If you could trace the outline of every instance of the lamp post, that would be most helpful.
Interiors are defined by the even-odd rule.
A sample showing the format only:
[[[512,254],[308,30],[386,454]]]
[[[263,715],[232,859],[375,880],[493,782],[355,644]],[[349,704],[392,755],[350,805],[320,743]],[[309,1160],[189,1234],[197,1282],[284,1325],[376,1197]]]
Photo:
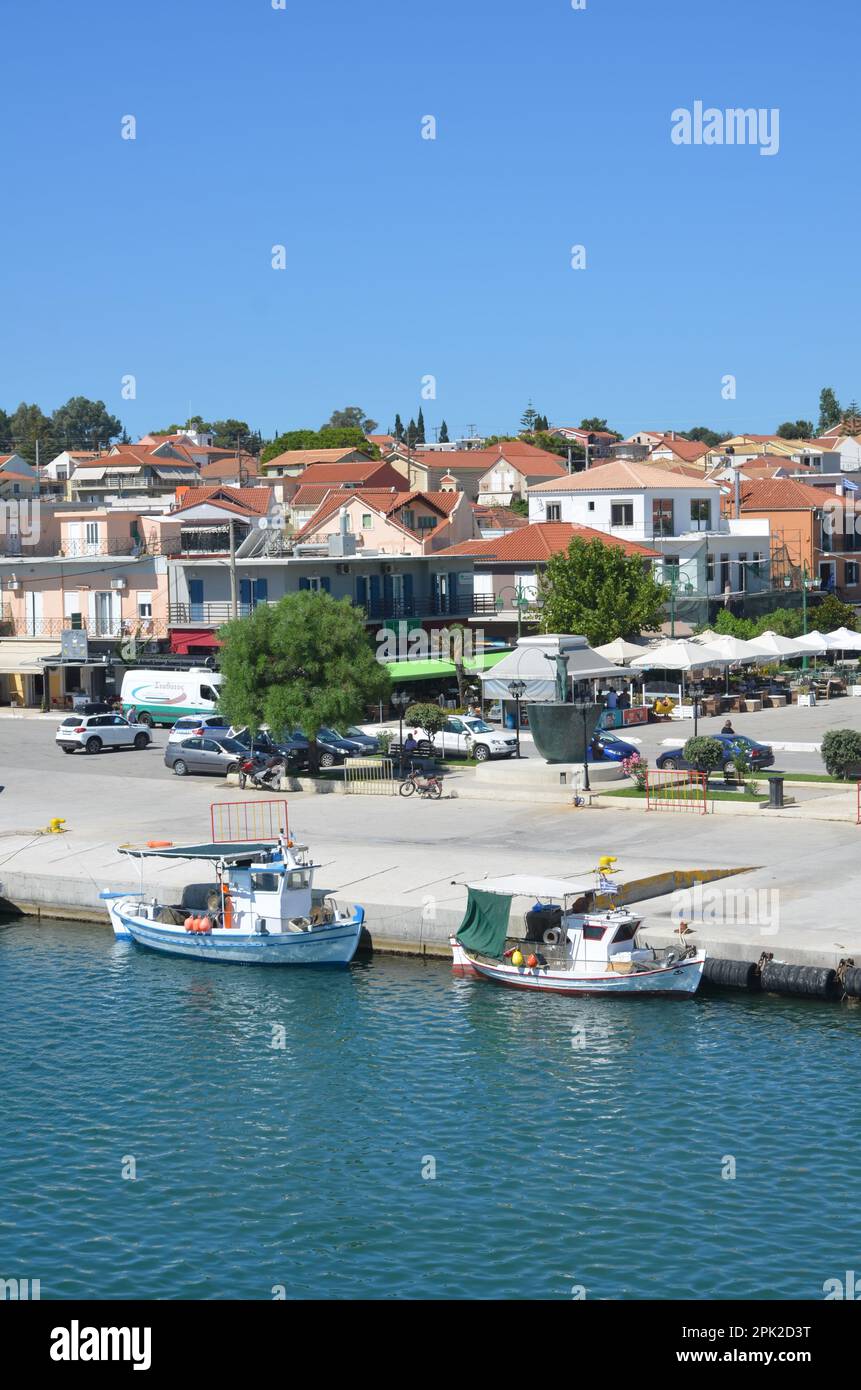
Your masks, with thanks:
[[[398,711],[399,723],[399,773],[403,777],[403,717],[404,711],[409,701],[409,693],[404,690],[391,693],[391,702]]]
[[[693,704],[693,713],[694,737],[697,738],[698,728],[699,704],[704,692],[704,687],[698,681],[689,687],[689,692],[692,698]]]
[[[522,618],[523,613],[529,606],[531,601],[519,581],[516,585],[508,585],[499,590],[495,599],[495,607],[500,614],[504,607],[503,594],[510,591],[514,594],[514,606],[517,612],[517,640],[521,638]]]
[[[511,695],[515,702],[516,710],[515,718],[516,720],[516,758],[521,758],[520,737],[520,703],[526,688],[526,683],[520,680],[514,680],[509,683],[508,688]]]

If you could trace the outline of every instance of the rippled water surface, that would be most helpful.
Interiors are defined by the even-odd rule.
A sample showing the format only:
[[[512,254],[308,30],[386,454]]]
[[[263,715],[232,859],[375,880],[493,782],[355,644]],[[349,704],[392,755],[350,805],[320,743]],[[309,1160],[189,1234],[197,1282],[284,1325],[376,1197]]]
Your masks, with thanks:
[[[0,929],[0,1160],[0,1277],[41,1278],[42,1297],[270,1298],[279,1284],[290,1297],[568,1297],[581,1285],[589,1298],[822,1297],[823,1281],[861,1267],[856,1191],[861,1081],[859,1008],[718,994],[691,1001],[536,998],[454,978],[446,965],[378,959],[339,973],[208,965],[151,956],[95,927],[15,923]],[[137,1179],[122,1178],[132,1158]]]

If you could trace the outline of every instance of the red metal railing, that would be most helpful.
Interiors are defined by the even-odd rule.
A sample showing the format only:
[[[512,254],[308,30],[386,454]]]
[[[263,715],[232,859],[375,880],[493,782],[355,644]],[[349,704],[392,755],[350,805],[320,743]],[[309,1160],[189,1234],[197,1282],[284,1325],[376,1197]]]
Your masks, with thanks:
[[[288,829],[287,801],[270,799],[265,801],[211,803],[211,838],[213,843],[251,841],[275,840]]]
[[[690,770],[646,769],[646,811],[656,810],[707,814],[708,777],[706,773]]]
[[[856,782],[856,824],[861,824],[861,780]]]

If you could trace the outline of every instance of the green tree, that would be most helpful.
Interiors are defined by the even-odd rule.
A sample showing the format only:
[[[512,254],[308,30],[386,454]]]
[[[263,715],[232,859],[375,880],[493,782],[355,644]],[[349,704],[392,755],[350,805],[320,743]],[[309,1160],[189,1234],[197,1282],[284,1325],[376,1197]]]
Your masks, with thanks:
[[[779,437],[794,440],[805,440],[813,438],[814,426],[812,421],[800,419],[794,422],[788,421],[779,425],[776,432]]]
[[[704,736],[690,737],[683,747],[683,756],[697,771],[709,773],[716,770],[723,764],[725,753],[723,744],[716,738]]]
[[[509,509],[521,516],[528,517],[529,512],[528,501],[525,499],[517,496],[513,496],[508,505]]]
[[[400,415],[396,413],[393,431],[396,440],[401,441],[404,439],[405,431]]]
[[[252,435],[247,422],[233,418],[215,421],[207,428],[212,432],[214,445],[220,448],[235,448],[238,442],[244,448],[251,439]]]
[[[373,432],[377,427],[377,422],[366,416],[365,412],[358,406],[348,406],[343,409],[333,411],[329,419],[321,426],[321,430],[351,428],[359,429],[365,435]]]
[[[530,434],[535,431],[538,415],[533,406],[531,397],[525,410],[521,418],[521,425],[522,431]]]
[[[842,602],[834,594],[827,594],[812,608],[808,608],[809,624],[822,632],[830,632],[844,626],[854,632],[858,628],[858,616],[854,608]]]
[[[706,444],[709,448],[713,448],[717,446],[725,436],[706,427],[698,426],[681,434],[681,437],[693,442],[701,442]]]
[[[311,766],[317,768],[316,736],[321,727],[349,725],[366,717],[368,708],[389,694],[390,680],[384,666],[378,662],[365,631],[362,614],[348,599],[336,600],[324,592],[302,591],[288,595],[273,605],[259,604],[250,616],[229,622],[221,631],[220,667],[224,679],[218,704],[229,722],[256,730],[266,723],[280,737],[299,727],[311,743]]]
[[[118,418],[109,414],[103,402],[90,400],[82,396],[71,398],[53,413],[52,421],[55,438],[64,448],[94,450],[100,446],[104,448],[122,433],[122,424]]]
[[[422,408],[420,408],[416,425],[416,443],[426,444],[425,429],[425,425]]]
[[[371,458],[381,457],[379,447],[367,441],[361,429],[353,427],[319,430],[294,430],[280,435],[264,447],[261,454],[261,462],[265,463],[285,452],[298,449],[307,450],[330,448],[357,449]]]
[[[840,423],[842,414],[840,404],[832,387],[822,388],[819,401],[819,410],[818,431],[822,433]]]
[[[444,728],[448,718],[447,710],[434,703],[417,702],[407,707],[404,717],[405,723],[409,726],[417,728],[424,732],[429,742],[433,743],[434,736]]]
[[[406,436],[406,440],[409,448],[413,449],[417,441],[417,425],[415,420],[411,418],[407,427]]]
[[[668,589],[656,581],[639,554],[626,555],[620,547],[597,539],[589,541],[574,537],[566,551],[552,555],[539,582],[542,630],[546,632],[584,634],[591,646],[603,644],[619,636],[629,639],[658,628],[663,618]]]
[[[440,427],[438,443],[449,443],[449,434],[447,424],[445,420],[443,420]]]
[[[11,437],[11,418],[4,409],[0,409],[0,451],[5,452],[12,452]]]
[[[828,775],[836,777],[845,777],[850,766],[861,764],[861,732],[849,729],[831,729],[826,732],[822,740],[821,753]]]
[[[33,466],[37,460],[44,465],[60,451],[52,420],[44,414],[38,405],[21,402],[13,414],[10,423],[11,442],[14,450]]]

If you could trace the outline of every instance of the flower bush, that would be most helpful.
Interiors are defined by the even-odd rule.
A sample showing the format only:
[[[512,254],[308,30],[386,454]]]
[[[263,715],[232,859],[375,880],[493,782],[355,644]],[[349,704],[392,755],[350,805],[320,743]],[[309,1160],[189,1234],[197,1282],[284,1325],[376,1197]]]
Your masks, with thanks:
[[[648,768],[648,760],[640,754],[634,754],[622,760],[622,768],[625,775],[633,779],[637,788],[641,790],[645,790]]]

